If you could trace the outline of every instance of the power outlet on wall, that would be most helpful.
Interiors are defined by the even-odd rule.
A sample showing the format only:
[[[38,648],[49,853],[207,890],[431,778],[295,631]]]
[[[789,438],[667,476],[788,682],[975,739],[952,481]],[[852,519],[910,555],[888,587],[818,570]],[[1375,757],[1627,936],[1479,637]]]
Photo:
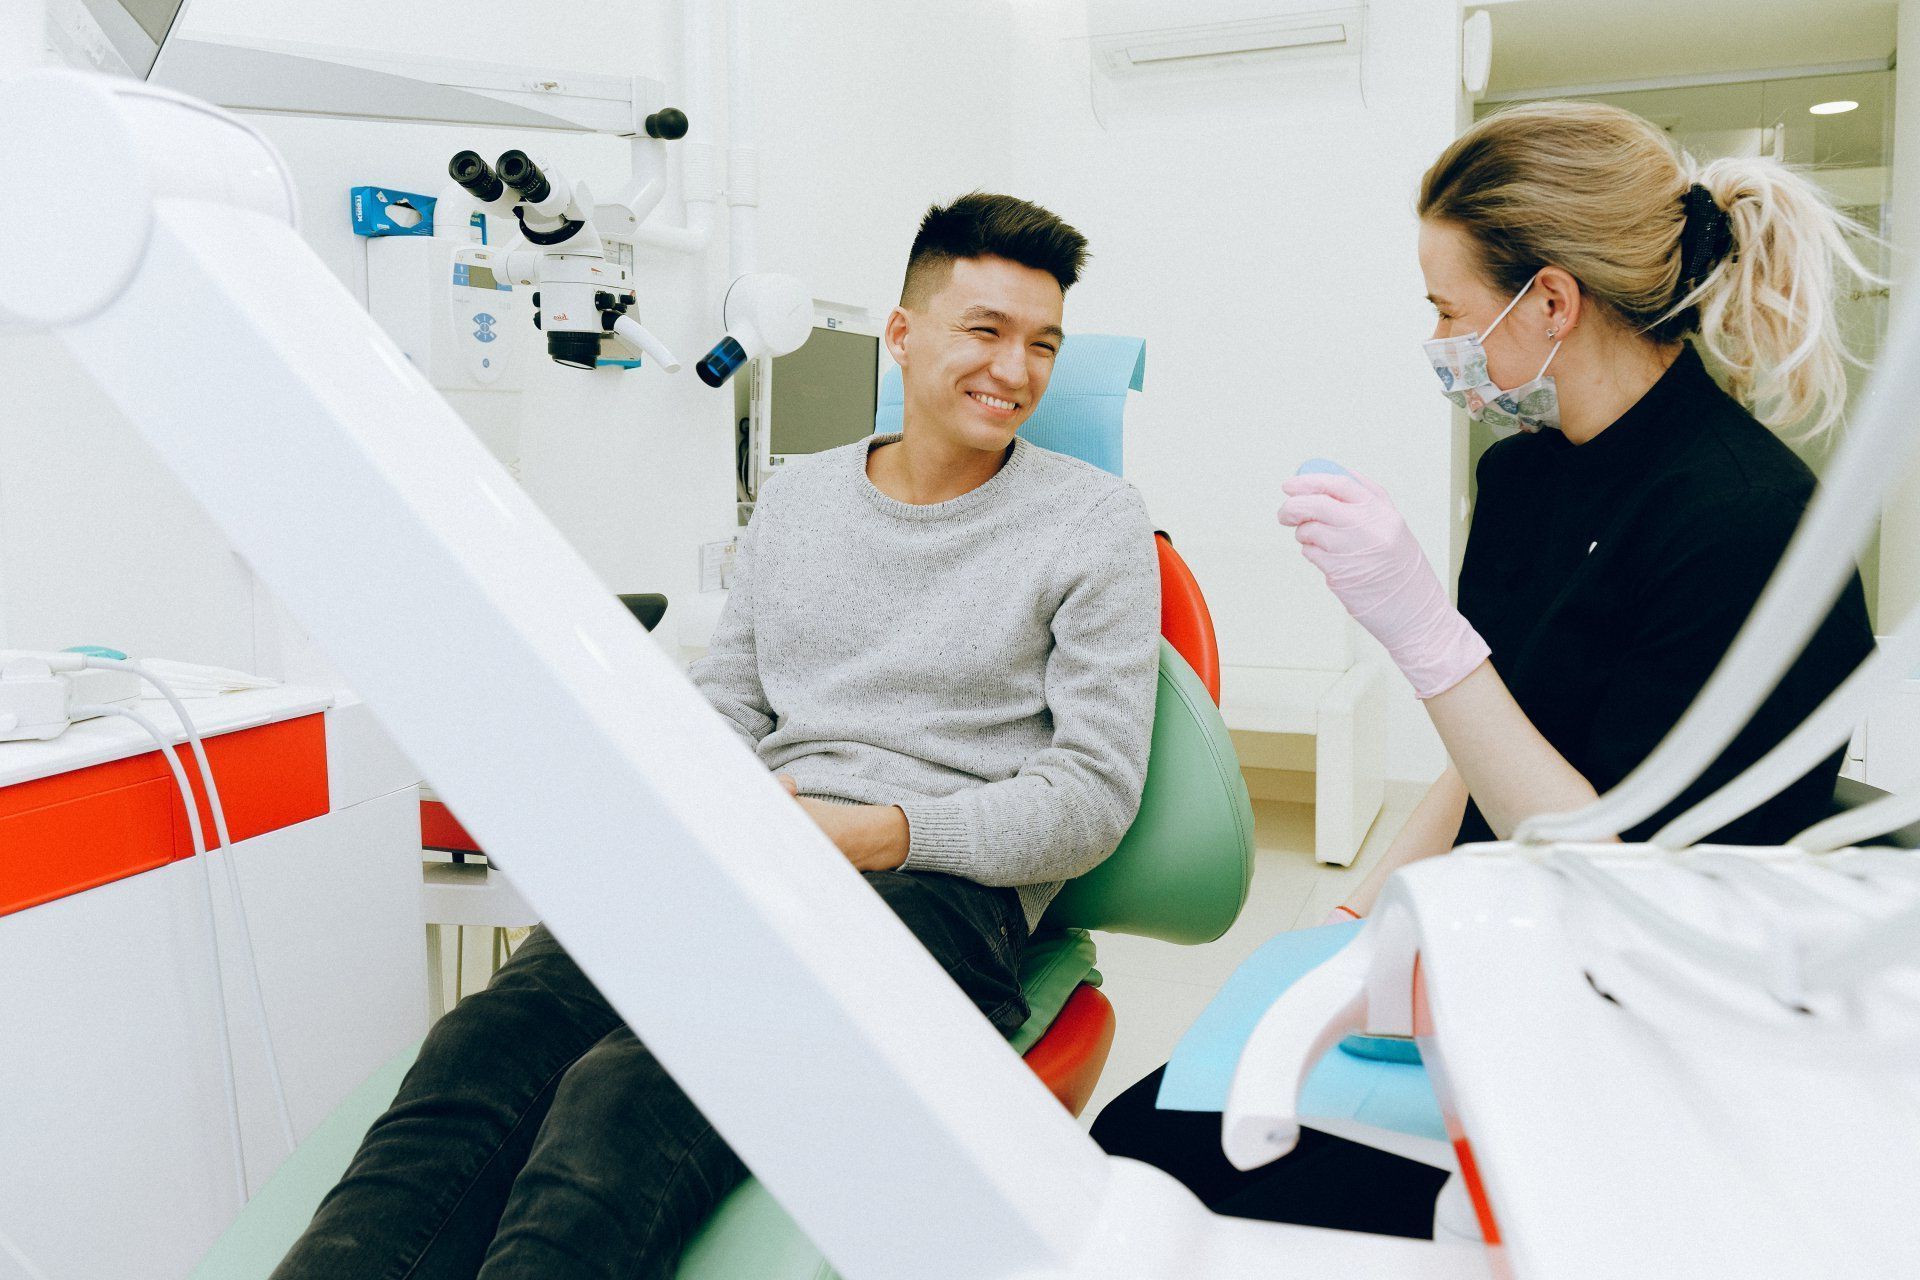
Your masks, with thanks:
[[[703,543],[699,548],[699,589],[703,592],[731,589],[733,582],[737,539]]]

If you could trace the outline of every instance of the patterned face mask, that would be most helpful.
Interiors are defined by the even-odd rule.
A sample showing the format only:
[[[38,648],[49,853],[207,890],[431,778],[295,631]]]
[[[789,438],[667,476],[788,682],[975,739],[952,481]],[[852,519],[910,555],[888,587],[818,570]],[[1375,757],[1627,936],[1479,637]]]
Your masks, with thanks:
[[[1530,280],[1492,323],[1481,333],[1428,340],[1422,345],[1448,399],[1463,408],[1473,420],[1485,422],[1499,438],[1521,431],[1536,432],[1543,428],[1560,429],[1560,411],[1556,383],[1546,373],[1561,346],[1557,340],[1537,375],[1532,380],[1504,392],[1492,382],[1482,341],[1505,319],[1535,281]]]

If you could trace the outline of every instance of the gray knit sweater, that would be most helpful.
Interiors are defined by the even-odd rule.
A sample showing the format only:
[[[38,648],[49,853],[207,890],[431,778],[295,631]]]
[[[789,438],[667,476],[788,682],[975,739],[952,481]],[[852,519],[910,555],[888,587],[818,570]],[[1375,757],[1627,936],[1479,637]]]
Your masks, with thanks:
[[[911,506],[882,495],[865,474],[868,451],[891,435],[832,450],[788,468],[767,485],[739,548],[734,585],[706,656],[691,671],[701,692],[745,737],[770,769],[794,776],[803,795],[852,803],[899,805],[912,830],[906,868],[949,873],[993,886],[1017,886],[1031,926],[1063,882],[1094,867],[1114,850],[1139,808],[1151,731],[1157,673],[1158,583],[1151,528],[1136,490],[1102,470],[1018,440],[1002,469],[983,486],[947,502]]]

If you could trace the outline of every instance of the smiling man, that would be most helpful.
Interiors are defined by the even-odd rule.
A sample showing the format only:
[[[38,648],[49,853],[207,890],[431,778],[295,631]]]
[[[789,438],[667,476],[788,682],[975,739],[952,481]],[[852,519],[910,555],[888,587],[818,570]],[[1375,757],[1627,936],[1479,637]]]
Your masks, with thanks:
[[[974,193],[925,215],[885,337],[905,383],[904,432],[811,457],[771,481],[742,540],[735,585],[695,682],[998,1031],[1008,1035],[1028,1017],[1017,974],[1029,931],[1061,884],[1111,854],[1138,811],[1156,691],[1158,588],[1151,531],[1139,495],[1114,476],[1015,438],[1045,390],[1062,340],[1063,299],[1085,260],[1086,240],[1049,212],[1012,197]],[[685,1242],[748,1170],[542,926],[491,981],[434,1025],[412,1071],[274,1280],[386,1276],[512,1280],[671,1277]]]
[[[1017,904],[1017,936],[1036,921],[1061,881],[1087,871],[1112,851],[1137,810],[1151,723],[1159,598],[1151,529],[1136,491],[1112,475],[1015,437],[1046,389],[1062,340],[1063,298],[1085,261],[1085,238],[1046,210],[1009,196],[976,193],[927,212],[913,246],[900,303],[889,316],[884,338],[903,375],[903,430],[810,458],[769,484],[742,544],[735,590],[696,682],[771,767],[790,779],[810,813],[862,871],[908,871],[908,884],[875,883],[884,894],[938,892],[970,904]]]

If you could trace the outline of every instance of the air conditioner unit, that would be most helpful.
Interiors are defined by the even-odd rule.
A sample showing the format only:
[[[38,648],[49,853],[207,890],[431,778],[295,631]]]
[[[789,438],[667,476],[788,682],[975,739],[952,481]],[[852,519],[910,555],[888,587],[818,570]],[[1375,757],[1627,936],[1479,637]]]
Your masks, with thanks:
[[[1303,61],[1357,60],[1363,50],[1366,8],[1364,4],[1312,10],[1287,9],[1256,17],[1173,27],[1096,31],[1090,40],[1095,65],[1115,78],[1256,73]]]

